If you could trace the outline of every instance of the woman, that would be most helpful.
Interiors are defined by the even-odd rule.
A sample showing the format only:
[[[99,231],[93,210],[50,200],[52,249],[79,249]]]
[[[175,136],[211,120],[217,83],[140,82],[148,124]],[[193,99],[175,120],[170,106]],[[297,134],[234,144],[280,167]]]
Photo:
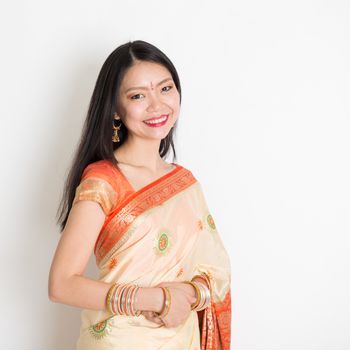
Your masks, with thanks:
[[[168,163],[163,160],[171,148],[176,159],[173,136],[180,110],[181,98],[180,82],[175,68],[167,56],[154,46],[144,41],[134,41],[122,45],[112,52],[103,65],[95,86],[81,140],[66,183],[59,219],[62,235],[52,262],[49,278],[49,300],[82,308],[80,333],[76,350],[111,349],[197,349],[230,349],[231,298],[230,293],[230,261],[207,205],[201,186],[190,170],[176,163]],[[99,270],[99,280],[90,279],[82,275],[93,250]]]

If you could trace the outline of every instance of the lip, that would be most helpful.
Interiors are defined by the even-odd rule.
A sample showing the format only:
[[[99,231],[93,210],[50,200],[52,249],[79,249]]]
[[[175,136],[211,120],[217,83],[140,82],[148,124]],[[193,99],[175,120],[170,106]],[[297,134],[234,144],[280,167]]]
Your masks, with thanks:
[[[147,123],[145,120],[144,122],[147,126],[152,127],[160,127],[166,124],[169,118],[169,115],[167,114],[163,115],[161,117],[149,119],[150,120],[152,120],[160,118],[165,116],[166,117],[165,120],[162,121],[157,123]]]
[[[162,115],[149,119],[145,120],[145,122],[155,120],[161,118],[165,116],[168,116],[168,114],[162,114]]]

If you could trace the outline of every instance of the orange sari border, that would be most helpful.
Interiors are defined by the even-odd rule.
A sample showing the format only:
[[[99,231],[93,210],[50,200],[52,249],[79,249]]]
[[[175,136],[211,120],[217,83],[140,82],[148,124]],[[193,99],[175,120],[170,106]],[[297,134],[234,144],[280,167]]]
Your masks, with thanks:
[[[207,308],[199,312],[198,313],[200,333],[201,343],[201,350],[230,350],[231,342],[231,293],[229,289],[224,299],[222,302],[218,303],[211,302]]]
[[[231,344],[231,289],[228,289],[223,300],[214,302],[213,297],[208,307],[197,313],[199,321],[200,336],[201,342],[201,350],[230,350]],[[204,273],[199,276],[205,279],[212,295],[212,278],[209,273],[208,275]]]
[[[176,169],[137,191],[126,197],[107,218],[102,228],[95,245],[94,250],[97,264],[99,265],[105,261],[110,256],[125,242],[131,232],[127,232],[130,226],[138,216],[155,206],[159,205],[182,191],[197,181],[191,172],[180,165],[176,164]]]

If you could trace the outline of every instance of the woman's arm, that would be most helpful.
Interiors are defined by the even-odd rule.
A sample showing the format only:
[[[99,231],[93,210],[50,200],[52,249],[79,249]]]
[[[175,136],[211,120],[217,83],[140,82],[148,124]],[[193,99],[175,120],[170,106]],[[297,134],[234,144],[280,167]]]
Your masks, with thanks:
[[[106,309],[105,301],[108,291],[112,284],[94,280],[83,276],[89,259],[92,253],[96,240],[105,220],[105,214],[100,206],[97,202],[84,200],[78,202],[73,205],[69,214],[68,219],[55,253],[50,270],[48,284],[48,296],[51,301],[65,304],[81,308],[100,310]],[[137,304],[139,310],[147,310],[159,312],[163,304],[163,291],[159,288],[140,288],[137,294],[138,299]]]

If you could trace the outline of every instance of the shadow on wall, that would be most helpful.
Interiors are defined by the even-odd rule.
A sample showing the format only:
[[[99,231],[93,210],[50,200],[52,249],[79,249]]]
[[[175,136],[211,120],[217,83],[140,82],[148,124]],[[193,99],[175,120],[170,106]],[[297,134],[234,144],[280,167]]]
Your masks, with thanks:
[[[55,222],[55,217],[63,189],[64,182],[68,173],[68,168],[71,164],[72,158],[80,138],[89,103],[101,62],[92,52],[83,56],[81,63],[71,67],[71,72],[69,72],[57,83],[62,85],[55,87],[57,91],[52,91],[48,97],[53,100],[48,102],[52,112],[42,111],[45,115],[49,115],[50,125],[54,125],[54,130],[46,130],[49,135],[50,143],[46,145],[37,173],[36,182],[32,187],[37,203],[39,215],[40,231],[37,235],[44,236],[35,238],[43,242],[47,241],[46,249],[52,247],[51,251],[46,251],[47,261],[43,262],[47,268],[46,282],[47,281],[50,267],[57,244],[61,236]],[[45,322],[43,329],[46,336],[41,335],[40,340],[43,347],[37,345],[34,349],[66,350],[75,349],[79,335],[80,323],[80,316],[82,309],[68,305],[51,302],[45,289],[47,304],[42,307],[44,316],[40,322]],[[95,279],[99,276],[93,252],[83,276]],[[48,221],[51,230],[47,230],[43,218]],[[92,58],[92,61],[86,61],[86,57]],[[42,328],[39,324],[35,327]]]

